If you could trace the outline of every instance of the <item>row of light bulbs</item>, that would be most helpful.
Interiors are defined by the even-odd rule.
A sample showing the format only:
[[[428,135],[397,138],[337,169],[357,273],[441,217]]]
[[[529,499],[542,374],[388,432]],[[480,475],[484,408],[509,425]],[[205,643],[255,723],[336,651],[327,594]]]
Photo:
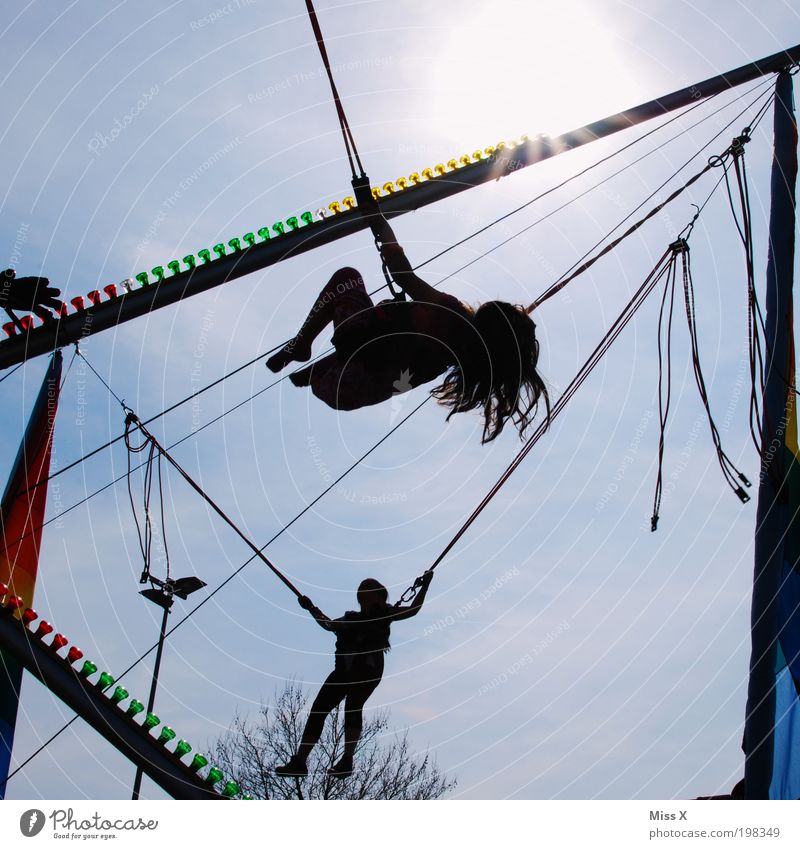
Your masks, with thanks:
[[[214,245],[211,249],[203,248],[195,254],[187,254],[182,260],[172,260],[164,266],[158,264],[149,271],[143,271],[117,284],[106,285],[102,290],[107,296],[107,300],[118,298],[120,288],[124,294],[164,281],[168,272],[172,277],[256,245],[260,239],[262,243],[333,216],[346,213],[356,208],[356,200],[353,195],[349,195],[340,202],[336,200],[314,212],[309,211],[262,228]],[[429,181],[490,158],[502,150],[514,148],[529,142],[528,135],[523,135],[518,140],[502,141],[493,146],[489,146],[433,166],[372,188],[372,195],[377,200],[413,188],[421,183]],[[75,314],[102,302],[101,290],[94,290],[86,296],[78,296],[63,304],[58,317],[67,317],[70,304]],[[20,323],[25,333],[34,328],[34,315],[20,317]],[[7,337],[17,336],[17,327],[12,321],[2,325]],[[42,325],[50,323],[45,320]]]
[[[0,583],[0,600],[4,613],[17,615],[25,628],[41,641],[55,630],[49,622],[42,620],[32,608],[26,606],[21,597],[11,595],[7,585]],[[223,797],[249,799],[249,796],[242,796],[238,784],[231,780],[227,781],[219,768],[212,765],[203,779],[210,789],[216,790],[216,784],[224,784],[219,792]],[[68,645],[70,641],[62,634],[56,632],[48,645],[61,660],[72,666],[83,658],[83,652],[73,644],[64,656],[57,653]],[[129,693],[124,687],[117,685],[107,698],[122,711],[122,702],[128,699]],[[115,684],[115,679],[110,673],[102,671],[94,685],[103,694]],[[164,746],[176,738],[176,731],[163,724],[155,741]],[[185,740],[179,738],[172,753],[179,760],[192,751],[192,746]],[[131,719],[145,711],[145,706],[136,699],[131,699],[124,713]],[[191,771],[197,773],[209,764],[208,758],[197,752],[188,766]],[[87,680],[97,672],[98,666],[90,660],[85,660],[77,674]],[[141,726],[149,733],[161,724],[159,717],[147,711]],[[32,626],[37,619],[38,623],[34,631]]]

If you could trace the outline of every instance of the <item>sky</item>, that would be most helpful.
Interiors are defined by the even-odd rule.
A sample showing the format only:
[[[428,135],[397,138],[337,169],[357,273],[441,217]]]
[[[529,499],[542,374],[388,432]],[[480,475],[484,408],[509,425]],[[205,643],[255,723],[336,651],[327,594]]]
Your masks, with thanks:
[[[394,627],[384,680],[367,709],[391,711],[391,726],[459,782],[452,796],[469,799],[672,799],[727,792],[741,776],[755,500],[743,506],[723,482],[693,378],[685,322],[675,313],[672,406],[664,462],[664,494],[658,532],[649,531],[658,445],[657,296],[655,292],[558,420],[438,570],[422,613]],[[80,0],[61,6],[10,1],[3,30],[1,249],[20,274],[45,274],[70,297],[350,195],[345,153],[304,4],[256,1],[93,4]],[[320,2],[317,9],[345,108],[372,184],[383,183],[500,141],[571,129],[800,42],[800,16],[789,2],[694,2],[578,0],[494,3]],[[385,582],[393,600],[426,569],[521,447],[511,427],[490,446],[480,446],[480,420],[468,414],[450,419],[431,401],[266,550],[275,563],[330,616],[355,607],[355,587],[367,575]],[[173,454],[255,543],[262,545],[426,396],[425,388],[357,412],[337,413],[285,380],[277,385],[261,360],[151,425]],[[549,218],[446,281],[444,288],[471,304],[497,298],[527,304],[669,179],[645,210],[691,176],[746,126],[771,86],[768,81],[721,95],[424,267],[428,281],[437,282],[550,212]],[[145,419],[282,342],[294,332],[329,274],[344,265],[359,267],[371,289],[383,280],[372,240],[363,232],[85,340],[80,350],[117,395]],[[252,562],[172,635],[165,651],[155,712],[199,751],[207,751],[237,713],[252,717],[291,678],[312,693],[331,669],[333,643],[266,568]],[[121,442],[51,481],[34,608],[102,669],[122,671],[156,642],[161,611],[138,595],[142,562],[125,481],[68,510],[128,469]],[[701,361],[725,451],[754,480],[758,459],[748,434],[748,379],[744,259],[723,190],[714,193],[691,235]],[[718,177],[716,170],[536,313],[543,375],[556,398]],[[415,265],[663,124],[661,120],[584,147],[396,220],[396,233]],[[77,721],[11,779],[8,799],[129,798],[135,768],[93,731]],[[248,549],[177,476],[167,472],[165,532],[173,576],[198,575],[209,588],[174,606],[172,624],[248,559]],[[64,379],[52,466],[59,469],[123,431],[122,408],[80,358]],[[0,385],[0,477],[7,474],[47,364],[39,356]],[[18,765],[73,716],[40,683],[25,679],[13,755]],[[763,294],[771,137],[770,112],[756,128],[747,150],[759,291]],[[148,659],[119,682],[145,702],[151,670]],[[163,791],[145,779],[143,796],[161,799]]]

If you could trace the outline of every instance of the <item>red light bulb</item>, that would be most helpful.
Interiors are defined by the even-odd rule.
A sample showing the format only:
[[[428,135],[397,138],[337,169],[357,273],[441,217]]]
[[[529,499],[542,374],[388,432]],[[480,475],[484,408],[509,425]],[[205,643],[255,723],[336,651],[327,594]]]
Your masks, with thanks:
[[[56,651],[62,648],[68,644],[68,640],[63,634],[56,633],[51,643],[51,647]]]
[[[39,624],[35,633],[38,638],[42,639],[53,631],[53,626],[45,620],[40,620]]]

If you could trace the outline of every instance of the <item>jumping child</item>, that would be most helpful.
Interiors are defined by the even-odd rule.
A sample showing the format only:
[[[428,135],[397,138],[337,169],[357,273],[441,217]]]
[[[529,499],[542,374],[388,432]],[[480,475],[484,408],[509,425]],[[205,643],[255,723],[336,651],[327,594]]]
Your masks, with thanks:
[[[376,579],[365,579],[359,586],[357,595],[360,611],[349,611],[341,618],[332,620],[314,606],[310,599],[304,596],[299,599],[300,606],[309,611],[321,627],[336,634],[335,668],[323,684],[311,707],[310,714],[297,752],[286,764],[275,769],[275,774],[293,777],[307,775],[307,757],[320,738],[326,717],[336,706],[345,701],[344,735],[345,741],[342,758],[328,771],[331,776],[344,779],[353,772],[353,756],[362,731],[364,705],[381,680],[384,666],[384,653],[389,650],[390,623],[414,616],[420,611],[434,573],[430,569],[419,579],[419,592],[409,606],[388,606],[388,591]]]
[[[292,362],[306,362],[311,358],[312,342],[333,321],[335,352],[289,376],[295,386],[311,386],[312,393],[336,410],[351,410],[383,402],[393,395],[445,376],[431,394],[450,409],[448,420],[453,414],[480,408],[484,419],[482,442],[487,443],[497,437],[510,417],[521,435],[535,415],[540,397],[544,400],[549,418],[549,396],[537,368],[539,348],[534,324],[523,308],[501,301],[489,301],[475,310],[416,276],[387,221],[376,224],[383,259],[393,279],[412,300],[372,303],[358,270],[344,267],[332,275],[296,336],[266,362],[269,369],[276,373]]]

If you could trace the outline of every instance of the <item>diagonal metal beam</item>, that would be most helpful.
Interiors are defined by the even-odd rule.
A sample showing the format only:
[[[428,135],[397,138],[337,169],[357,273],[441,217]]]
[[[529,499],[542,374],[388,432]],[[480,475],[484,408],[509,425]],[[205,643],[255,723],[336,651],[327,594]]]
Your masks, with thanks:
[[[24,668],[40,681],[117,749],[145,772],[170,795],[177,799],[223,799],[209,784],[202,779],[119,707],[111,702],[98,686],[90,683],[50,646],[38,639],[5,607],[0,612],[0,647],[19,661]]]
[[[291,231],[285,234],[166,278],[158,284],[150,285],[33,329],[0,342],[0,368],[5,368],[63,346],[246,275],[366,229],[370,224],[357,208]],[[571,131],[553,138],[538,138],[499,152],[493,156],[435,177],[381,199],[381,211],[389,219],[421,208],[487,182],[499,179],[523,168],[631,127],[800,62],[800,44],[780,52]]]

